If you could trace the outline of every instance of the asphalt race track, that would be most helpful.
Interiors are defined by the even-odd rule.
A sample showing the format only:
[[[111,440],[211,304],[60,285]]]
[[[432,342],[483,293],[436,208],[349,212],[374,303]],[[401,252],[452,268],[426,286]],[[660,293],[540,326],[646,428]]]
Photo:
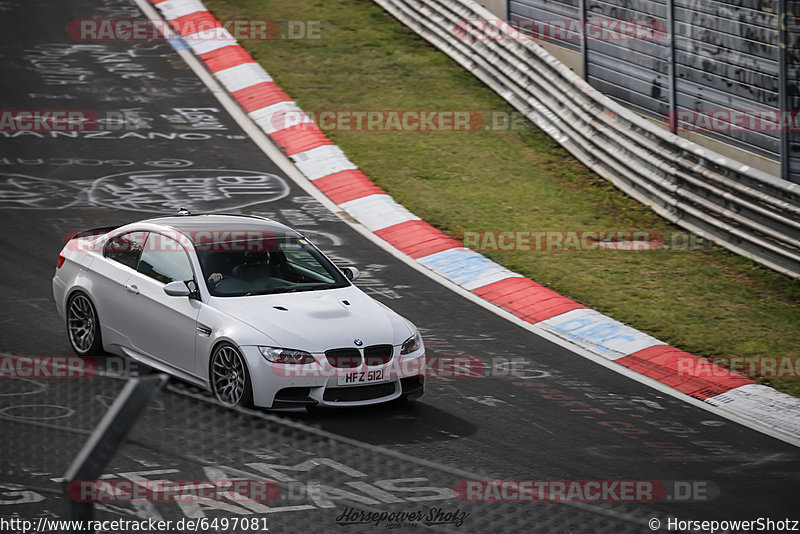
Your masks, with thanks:
[[[427,477],[438,487],[453,487],[467,472],[502,480],[641,480],[699,482],[713,496],[624,505],[631,521],[584,507],[523,502],[503,511],[509,518],[504,531],[534,532],[548,513],[550,531],[620,531],[619,520],[635,532],[648,532],[647,517],[711,520],[796,518],[800,455],[797,448],[659,392],[594,363],[506,321],[417,272],[374,245],[294,184],[244,133],[167,42],[74,41],[66,32],[67,23],[75,19],[143,17],[131,0],[0,1],[0,56],[4,110],[85,110],[102,119],[93,132],[0,132],[0,221],[2,225],[0,352],[13,355],[56,356],[72,354],[52,301],[50,281],[67,232],[174,213],[179,209],[251,213],[270,217],[301,230],[340,265],[356,265],[363,273],[356,285],[419,325],[431,357],[471,362],[479,376],[429,378],[427,394],[413,405],[267,414],[267,420],[227,411],[176,384],[161,393],[152,409],[137,426],[130,443],[107,472],[111,474],[165,470],[184,480],[199,480],[223,465],[252,474],[256,463],[295,465],[310,458],[334,458],[339,466],[326,484],[364,492],[353,480],[378,481]],[[62,517],[66,505],[57,480],[121,386],[121,379],[4,379],[0,385],[0,517]],[[170,517],[248,514],[268,518],[273,532],[288,524],[333,524],[348,503],[341,495],[335,499],[309,498],[295,510],[187,509],[164,505],[121,505],[103,508],[107,517]],[[386,505],[409,511],[424,506],[456,511],[462,503],[453,499],[412,500],[402,491],[395,500],[373,490],[376,510]],[[336,446],[298,431],[275,437],[279,419],[302,423],[345,438]],[[452,531],[487,531],[474,513]],[[128,374],[128,367],[114,360],[112,371]],[[404,454],[390,459],[381,448]],[[385,524],[363,528],[385,530]]]

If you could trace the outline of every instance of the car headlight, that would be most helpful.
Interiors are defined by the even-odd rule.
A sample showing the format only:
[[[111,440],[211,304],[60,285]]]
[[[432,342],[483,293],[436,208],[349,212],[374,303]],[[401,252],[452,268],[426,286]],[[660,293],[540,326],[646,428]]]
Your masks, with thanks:
[[[403,342],[400,354],[403,355],[412,353],[419,349],[421,345],[421,337],[418,331],[415,334]]]
[[[267,347],[259,346],[258,348],[264,357],[269,361],[273,363],[286,364],[308,364],[316,362],[314,358],[310,353],[303,351],[290,349],[271,347]]]

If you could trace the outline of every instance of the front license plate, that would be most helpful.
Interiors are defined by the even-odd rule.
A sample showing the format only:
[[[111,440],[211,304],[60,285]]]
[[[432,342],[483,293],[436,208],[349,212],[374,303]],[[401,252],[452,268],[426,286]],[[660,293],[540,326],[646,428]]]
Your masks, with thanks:
[[[376,383],[388,381],[386,370],[380,369],[381,370],[353,371],[339,374],[337,378],[337,384],[340,386],[357,385],[371,383]]]

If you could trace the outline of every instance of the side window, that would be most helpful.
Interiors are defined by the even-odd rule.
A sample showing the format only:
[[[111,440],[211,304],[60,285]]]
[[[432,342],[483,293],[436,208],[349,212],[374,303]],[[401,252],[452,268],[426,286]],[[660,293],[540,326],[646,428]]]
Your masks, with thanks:
[[[330,279],[330,275],[315,257],[309,252],[297,243],[287,242],[282,244],[282,250],[290,264],[306,269],[327,279]]]
[[[164,284],[174,281],[188,281],[194,278],[193,272],[189,258],[185,250],[178,242],[171,238],[157,233],[150,233],[138,264],[137,271]]]
[[[147,237],[147,232],[131,232],[118,235],[106,242],[103,253],[105,257],[123,264],[133,269],[136,269]]]

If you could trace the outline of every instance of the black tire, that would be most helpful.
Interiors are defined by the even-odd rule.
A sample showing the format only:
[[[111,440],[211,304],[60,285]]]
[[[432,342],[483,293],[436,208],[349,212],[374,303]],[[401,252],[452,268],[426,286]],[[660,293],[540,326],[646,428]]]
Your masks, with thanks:
[[[210,360],[209,379],[212,391],[217,399],[223,406],[230,407],[240,406],[245,407],[253,407],[252,385],[245,359],[237,347],[229,343],[222,343],[215,347]]]
[[[82,292],[77,292],[68,299],[66,310],[66,322],[68,338],[73,351],[80,356],[94,356],[103,352],[99,318],[95,308],[88,296]]]

